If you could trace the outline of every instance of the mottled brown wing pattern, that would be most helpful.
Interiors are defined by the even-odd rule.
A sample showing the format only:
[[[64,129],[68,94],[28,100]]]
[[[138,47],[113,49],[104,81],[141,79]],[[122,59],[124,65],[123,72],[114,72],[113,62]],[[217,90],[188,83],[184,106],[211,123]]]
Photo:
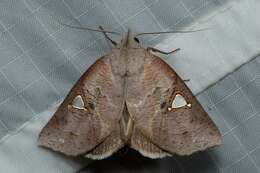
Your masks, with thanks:
[[[93,159],[97,159],[98,160],[106,158],[110,156],[121,148],[125,145],[125,142],[121,139],[119,123],[117,126],[103,142],[98,145],[92,150],[85,155],[85,157]]]
[[[187,155],[213,146],[220,145],[221,141],[221,136],[217,128],[199,103],[185,84],[171,67],[158,57],[155,56],[147,52],[145,58],[145,62],[143,72],[138,76],[133,77],[132,82],[139,81],[139,83],[130,83],[127,101],[128,109],[134,120],[136,128],[153,143],[158,146],[163,150],[172,154]],[[181,94],[187,101],[190,105],[175,109],[171,109],[171,105],[176,94]],[[137,98],[135,91],[139,91]]]
[[[39,141],[40,145],[44,146],[63,153],[67,155],[71,155],[75,156],[85,154],[90,151],[103,141],[115,130],[117,130],[115,126],[116,122],[120,119],[120,111],[123,100],[121,96],[122,92],[121,81],[115,81],[109,61],[112,55],[108,55],[101,58],[86,71],[80,79],[74,86],[56,112],[49,122],[43,129],[39,137]],[[74,98],[78,96],[81,96],[84,103],[84,108],[80,109],[73,107],[72,103]],[[117,98],[112,96],[117,95]]]
[[[144,156],[155,159],[156,158],[162,158],[168,156],[172,155],[170,154],[166,151],[165,151],[161,148],[155,144],[151,142],[151,141],[147,136],[143,135],[141,131],[137,128],[134,128],[132,133],[131,142],[131,148],[132,148],[138,151]]]

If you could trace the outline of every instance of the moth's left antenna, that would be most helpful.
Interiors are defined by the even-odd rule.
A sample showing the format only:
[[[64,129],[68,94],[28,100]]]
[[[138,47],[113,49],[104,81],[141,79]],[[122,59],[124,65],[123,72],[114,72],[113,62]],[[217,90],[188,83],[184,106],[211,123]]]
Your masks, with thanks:
[[[117,46],[117,42],[113,40],[108,36],[106,32],[103,32],[104,35],[106,39],[107,39],[115,46]],[[99,26],[99,28],[103,31],[104,30],[102,26]]]
[[[120,33],[114,31],[106,30],[96,29],[85,27],[75,26],[66,24],[59,22],[61,25],[72,28],[83,30],[96,31],[94,32],[108,33],[112,34],[121,35]]]

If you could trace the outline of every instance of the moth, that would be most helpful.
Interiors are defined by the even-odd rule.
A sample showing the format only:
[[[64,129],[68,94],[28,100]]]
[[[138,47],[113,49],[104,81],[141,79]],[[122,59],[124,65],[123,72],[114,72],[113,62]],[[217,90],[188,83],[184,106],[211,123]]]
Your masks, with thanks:
[[[98,59],[80,78],[73,87],[53,116],[41,132],[38,140],[40,145],[70,156],[77,156],[82,155],[88,158],[95,159],[103,159],[110,156],[121,148],[126,145],[136,150],[146,157],[153,158],[161,158],[174,155],[189,155],[195,152],[204,150],[221,144],[221,136],[219,131],[213,122],[182,79],[178,75],[169,65],[150,51],[164,52],[154,48],[142,48],[138,41],[137,36],[142,34],[133,35],[129,30],[119,44],[109,38],[106,34],[109,31],[100,30],[110,40],[114,47],[110,53]]]

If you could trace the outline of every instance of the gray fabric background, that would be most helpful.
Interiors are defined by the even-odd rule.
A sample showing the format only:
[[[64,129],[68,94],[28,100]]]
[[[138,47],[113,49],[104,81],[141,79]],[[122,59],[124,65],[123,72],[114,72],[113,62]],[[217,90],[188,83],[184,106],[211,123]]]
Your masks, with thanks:
[[[122,172],[209,173],[221,172],[230,173],[260,173],[260,83],[259,78],[260,60],[258,56],[260,47],[260,21],[256,19],[260,14],[260,2],[256,0],[241,1],[235,0],[120,0],[0,0],[0,166],[0,172],[11,173],[58,173],[72,173],[85,165],[89,165],[85,172]],[[190,79],[189,86],[219,128],[223,136],[223,146],[195,154],[190,157],[178,157],[155,160],[146,159],[132,151],[116,155],[109,159],[101,162],[91,162],[86,159],[66,157],[60,154],[38,147],[36,142],[38,133],[51,116],[57,107],[80,76],[97,58],[109,52],[111,48],[101,34],[64,27],[55,21],[81,26],[96,27],[100,25],[107,29],[116,30],[123,33],[130,27],[136,33],[140,32],[170,30],[176,29],[187,30],[202,28],[210,28],[206,31],[187,34],[177,34],[157,37],[153,36],[146,36],[141,39],[143,46],[152,45],[165,50],[170,50],[180,47],[182,51],[170,56],[161,56],[185,79]],[[113,39],[120,40],[119,36]]]

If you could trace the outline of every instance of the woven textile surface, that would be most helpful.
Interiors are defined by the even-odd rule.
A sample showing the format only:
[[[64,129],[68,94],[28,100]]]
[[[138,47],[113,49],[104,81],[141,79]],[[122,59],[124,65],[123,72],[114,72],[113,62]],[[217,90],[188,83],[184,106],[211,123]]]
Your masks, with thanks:
[[[87,165],[85,172],[121,172],[210,173],[220,172],[231,173],[260,173],[260,58],[260,21],[256,19],[260,14],[260,2],[256,0],[239,1],[235,0],[120,0],[0,0],[0,166],[0,172],[11,173],[71,173]],[[187,30],[205,29],[202,31],[185,34],[170,34],[158,36],[142,36],[140,40],[144,47],[153,46],[166,52],[181,47],[181,51],[168,56],[159,55],[170,65],[174,68],[183,79],[190,79],[188,85],[219,128],[223,137],[223,145],[188,157],[176,157],[157,160],[149,160],[130,150],[124,155],[117,154],[110,159],[100,162],[93,162],[89,160],[80,158],[70,158],[37,146],[37,135],[52,115],[73,85],[90,65],[94,63],[97,58],[111,51],[111,47],[100,33],[92,32],[65,27],[59,23],[96,28],[100,25],[107,29],[123,33],[129,29],[136,33],[152,31]],[[119,41],[120,37],[112,36],[115,40]]]

